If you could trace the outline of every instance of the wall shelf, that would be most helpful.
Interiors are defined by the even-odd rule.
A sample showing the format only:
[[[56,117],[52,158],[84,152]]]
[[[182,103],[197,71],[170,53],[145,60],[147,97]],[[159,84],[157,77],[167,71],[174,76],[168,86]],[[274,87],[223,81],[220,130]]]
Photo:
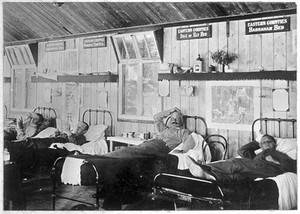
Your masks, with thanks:
[[[118,75],[108,74],[106,75],[67,75],[57,76],[57,81],[52,79],[50,79],[40,76],[31,76],[31,82],[37,83],[38,82],[71,82],[84,83],[103,82],[117,82],[118,79]]]
[[[180,74],[162,73],[158,74],[158,80],[191,80],[204,81],[225,80],[285,80],[296,81],[296,71],[289,71],[275,70],[277,71],[273,71],[251,72],[245,72],[223,73],[190,73]]]

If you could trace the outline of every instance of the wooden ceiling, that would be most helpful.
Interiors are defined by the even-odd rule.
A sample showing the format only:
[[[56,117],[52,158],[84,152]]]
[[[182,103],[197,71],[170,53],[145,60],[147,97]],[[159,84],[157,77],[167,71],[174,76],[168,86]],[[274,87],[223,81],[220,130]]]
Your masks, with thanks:
[[[141,26],[147,26],[171,23],[185,22],[191,20],[198,20],[217,17],[224,17],[276,11],[296,9],[296,3],[292,2],[224,2],[220,3],[214,2],[182,2],[67,2],[63,3],[43,2],[3,2],[3,33],[5,45],[12,44],[19,41],[27,41],[43,39],[47,38],[51,39],[59,37],[84,34],[94,32],[99,32]]]

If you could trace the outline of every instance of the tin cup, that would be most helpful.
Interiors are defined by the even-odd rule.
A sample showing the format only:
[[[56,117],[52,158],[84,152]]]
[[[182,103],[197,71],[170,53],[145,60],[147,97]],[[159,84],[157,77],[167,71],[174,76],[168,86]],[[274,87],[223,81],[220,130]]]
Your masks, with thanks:
[[[145,134],[144,132],[144,139],[146,140],[150,139],[150,132],[146,132]]]
[[[127,138],[128,137],[128,133],[124,133],[123,132],[122,137]]]
[[[134,132],[129,132],[128,134],[128,138],[133,138],[134,136]]]

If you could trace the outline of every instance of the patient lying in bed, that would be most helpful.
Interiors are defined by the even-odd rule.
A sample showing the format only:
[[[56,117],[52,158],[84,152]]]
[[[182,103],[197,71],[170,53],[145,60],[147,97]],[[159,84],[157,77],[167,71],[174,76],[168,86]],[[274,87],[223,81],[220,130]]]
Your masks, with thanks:
[[[24,120],[21,116],[17,121],[16,124],[16,129],[8,128],[4,129],[4,139],[7,145],[4,146],[9,146],[9,142],[15,140],[25,140],[29,137],[32,137],[39,133],[42,129],[42,124],[44,120],[44,118],[41,114],[33,112],[29,112]]]
[[[154,115],[154,120],[159,132],[154,138],[143,142],[142,144],[135,146],[128,147],[99,156],[92,157],[82,157],[87,161],[94,164],[100,173],[100,181],[104,184],[105,192],[104,209],[116,209],[120,208],[120,203],[115,208],[115,202],[120,200],[115,200],[116,195],[121,197],[122,189],[126,188],[130,185],[138,185],[138,179],[144,178],[148,180],[144,182],[151,182],[150,180],[159,172],[162,166],[154,165],[160,160],[165,161],[170,151],[176,148],[179,144],[191,139],[189,130],[181,128],[183,121],[183,117],[179,109],[173,108],[174,109],[166,110]],[[168,124],[166,125],[164,121],[165,117],[170,117]],[[81,158],[80,156],[73,158]],[[113,202],[113,206],[110,202]],[[146,178],[148,174],[148,179]]]
[[[286,154],[276,149],[276,142],[275,138],[269,135],[263,135],[259,143],[255,141],[245,145],[239,149],[238,154],[243,158],[232,158],[225,161],[218,162],[202,165],[192,160],[193,162],[189,169],[192,175],[199,177],[208,179],[213,180],[240,180],[248,178],[252,179],[259,178],[264,178],[276,176],[282,174],[286,172],[291,172],[296,173],[296,167],[297,162]],[[263,150],[256,155],[254,151],[259,149]]]

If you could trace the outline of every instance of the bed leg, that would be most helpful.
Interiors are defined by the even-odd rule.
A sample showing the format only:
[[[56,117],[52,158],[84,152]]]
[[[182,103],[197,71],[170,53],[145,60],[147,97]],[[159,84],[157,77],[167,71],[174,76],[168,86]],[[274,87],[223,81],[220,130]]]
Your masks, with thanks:
[[[99,209],[99,205],[100,207],[99,202],[99,192],[100,194],[99,185],[97,181],[96,183],[96,209]]]
[[[55,210],[55,206],[56,194],[56,183],[55,176],[52,176],[53,181],[52,179],[52,186],[53,184],[52,188],[52,192],[51,196],[52,200],[52,210]],[[55,174],[51,174],[54,175],[55,175]],[[53,173],[53,171],[51,172]]]
[[[55,196],[56,197],[53,193],[51,197],[52,197],[52,210],[55,210],[55,198],[56,200]]]

